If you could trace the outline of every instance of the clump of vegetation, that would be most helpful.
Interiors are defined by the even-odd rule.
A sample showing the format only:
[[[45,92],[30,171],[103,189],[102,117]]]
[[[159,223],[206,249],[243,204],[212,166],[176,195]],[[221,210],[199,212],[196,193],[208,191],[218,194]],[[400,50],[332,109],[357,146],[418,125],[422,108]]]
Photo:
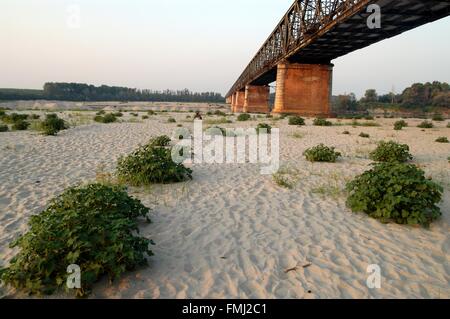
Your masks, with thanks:
[[[192,179],[192,170],[186,167],[181,163],[175,163],[172,159],[172,147],[169,146],[170,140],[167,136],[161,136],[151,140],[148,144],[138,148],[138,149],[128,156],[119,158],[117,168],[117,173],[118,179],[122,182],[130,184],[134,186],[138,186],[154,184],[163,184],[181,182],[187,179]]]
[[[244,113],[242,114],[241,114],[237,117],[237,121],[247,121],[251,119],[251,118],[250,114]]]
[[[12,113],[8,115],[6,115],[6,114],[1,117],[1,120],[6,123],[10,124],[14,124],[19,122],[23,122],[27,120],[29,117],[29,115],[27,114],[22,114]]]
[[[363,133],[360,133],[359,137],[366,138],[370,138],[370,135],[366,133],[362,132]]]
[[[392,141],[387,142],[381,141],[376,149],[370,154],[370,158],[375,161],[380,162],[399,162],[404,163],[413,158],[409,151],[411,150],[408,145],[404,144],[400,144],[396,142]]]
[[[94,121],[100,123],[107,124],[116,122],[117,120],[116,116],[114,116],[114,114],[109,113],[105,115],[104,116],[100,115],[95,116]]]
[[[101,110],[97,112],[96,115],[101,116],[101,115],[105,115],[107,113],[103,110]]]
[[[305,119],[299,116],[291,116],[293,117],[289,117],[288,123],[289,125],[304,126],[305,124]]]
[[[450,122],[447,124],[447,128],[450,128]]]
[[[116,112],[112,114],[116,117],[123,117],[123,113],[121,112]]]
[[[370,170],[357,177],[351,182],[347,184],[347,190],[350,194],[347,201],[348,207],[354,212],[363,212],[374,218],[387,222],[393,221],[400,224],[418,224],[426,226],[441,216],[440,208],[436,205],[442,200],[443,188],[429,179],[425,178],[425,173],[413,165],[401,163],[391,162],[377,164]]]
[[[12,126],[12,129],[18,131],[23,131],[28,129],[31,124],[28,122],[23,120],[19,120],[19,121],[14,122]]]
[[[332,163],[336,162],[337,159],[342,156],[342,154],[338,152],[336,152],[334,147],[330,147],[326,146],[323,144],[318,144],[320,145],[308,149],[303,153],[308,161],[313,162],[328,162]]]
[[[37,114],[33,114],[28,117],[32,120],[39,120],[41,116]]]
[[[394,127],[395,130],[401,130],[406,127],[408,127],[408,123],[406,121],[402,120],[395,122]]]
[[[45,135],[56,136],[59,131],[67,129],[68,127],[66,123],[63,119],[57,118],[59,117],[55,114],[47,114],[45,119],[40,125],[40,127]]]
[[[418,128],[429,129],[433,128],[434,126],[435,125],[431,122],[429,121],[425,121],[418,125]]]
[[[216,110],[214,113],[214,115],[219,116],[225,117],[226,115],[227,114],[219,110]]]
[[[134,117],[138,117],[140,115],[137,113],[132,112],[132,113],[129,114]]]
[[[372,122],[360,122],[356,120],[353,120],[351,124],[354,127],[378,127],[381,125],[376,122],[370,121]]]
[[[144,120],[149,119],[149,116],[145,115],[143,115],[142,118]]]
[[[150,116],[156,115],[156,112],[152,110],[150,110],[146,113]]]
[[[263,133],[271,134],[272,127],[268,124],[264,123],[259,123],[256,129],[258,134]]]
[[[332,126],[333,124],[333,123],[323,118],[316,118],[313,123],[314,126]]]
[[[176,119],[172,117],[171,117],[169,118],[168,118],[167,122],[170,123],[176,123]]]
[[[294,189],[297,184],[299,180],[299,172],[296,170],[292,169],[288,167],[281,167],[276,173],[272,175],[274,182],[279,186],[288,189]]]
[[[440,122],[445,121],[445,120],[442,114],[438,113],[437,113],[433,115],[432,120],[435,121],[436,121]]]
[[[268,114],[267,113],[266,118],[270,119],[274,117],[273,116],[272,114]]]
[[[345,131],[341,134],[346,135],[350,135],[350,132],[349,131]]]
[[[3,283],[32,294],[53,294],[56,290],[65,288],[70,275],[67,271],[69,265],[78,265],[81,269],[81,289],[76,290],[77,296],[84,296],[90,293],[92,286],[104,275],[108,275],[111,280],[118,279],[125,272],[147,264],[146,257],[152,255],[149,245],[153,244],[151,240],[135,235],[139,231],[137,218],[144,218],[149,222],[148,214],[150,210],[144,206],[139,200],[129,197],[124,188],[116,186],[107,186],[99,184],[92,184],[83,187],[75,188],[70,188],[61,195],[52,200],[46,210],[37,215],[32,217],[29,223],[29,231],[12,243],[11,247],[20,248],[20,252],[12,259],[9,267],[0,270],[0,279]]]
[[[6,112],[2,109],[0,109],[0,119],[6,115]]]
[[[438,137],[440,138],[436,139],[436,142],[439,143],[450,143],[450,142],[447,137]]]
[[[370,121],[374,120],[374,117],[372,115],[368,115],[364,117],[365,120],[369,120]]]
[[[0,124],[0,132],[5,132],[9,131],[9,127],[6,125]]]

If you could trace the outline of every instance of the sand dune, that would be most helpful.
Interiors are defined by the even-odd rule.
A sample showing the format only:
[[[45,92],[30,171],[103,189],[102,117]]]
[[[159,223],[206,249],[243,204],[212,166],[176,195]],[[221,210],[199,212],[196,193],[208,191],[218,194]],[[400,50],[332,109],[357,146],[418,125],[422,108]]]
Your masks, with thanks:
[[[156,243],[149,267],[130,273],[112,285],[105,280],[96,285],[91,298],[450,298],[450,165],[447,159],[450,154],[450,145],[433,143],[438,136],[450,136],[450,129],[442,127],[424,132],[415,127],[420,120],[408,120],[411,127],[397,132],[392,129],[394,120],[378,119],[383,127],[313,127],[308,119],[308,126],[299,128],[287,125],[287,119],[272,124],[281,129],[281,164],[296,170],[297,186],[291,190],[281,188],[274,183],[272,177],[260,175],[258,166],[250,164],[214,165],[194,165],[194,181],[175,185],[154,186],[150,189],[130,188],[130,193],[152,209],[152,224],[142,226],[142,234],[153,239]],[[119,155],[128,153],[154,135],[170,134],[177,125],[165,123],[165,117],[158,116],[139,123],[96,124],[82,125],[60,133],[59,137],[46,137],[30,132],[1,133],[0,141],[0,261],[5,266],[15,252],[7,247],[9,242],[26,230],[29,217],[40,212],[49,200],[69,186],[94,180],[97,168],[103,164],[112,172]],[[428,230],[420,228],[381,223],[366,216],[351,213],[346,207],[342,188],[346,181],[367,169],[371,163],[366,154],[382,139],[393,139],[409,144],[418,164],[445,187],[445,196],[441,205],[444,216]],[[337,164],[313,164],[306,162],[302,154],[305,149],[320,143],[334,146],[345,155]],[[366,286],[367,268],[371,264],[379,264],[382,270],[382,289],[371,290]],[[187,128],[190,124],[182,122],[187,114],[170,114]],[[370,133],[371,139],[358,138],[360,132]],[[25,297],[18,293],[8,290],[15,297]],[[343,130],[350,130],[351,136],[342,135]],[[241,122],[222,126],[239,127]],[[244,126],[256,126],[255,122],[247,122]],[[70,295],[59,294],[54,297],[66,298]]]

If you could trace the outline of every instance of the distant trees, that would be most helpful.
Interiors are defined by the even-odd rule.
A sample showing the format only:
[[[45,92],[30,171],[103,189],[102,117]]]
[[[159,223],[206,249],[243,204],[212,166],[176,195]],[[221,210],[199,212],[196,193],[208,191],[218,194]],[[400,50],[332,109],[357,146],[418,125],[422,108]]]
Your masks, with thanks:
[[[428,82],[424,84],[420,83],[415,83],[410,87],[405,89],[402,94],[401,101],[402,106],[411,108],[418,107],[435,106],[446,107],[450,107],[450,87],[448,83],[443,83],[436,81],[432,83]]]
[[[211,103],[224,103],[225,99],[220,93],[210,92],[206,92],[198,93],[189,91],[188,89],[175,91],[171,90],[159,91],[133,89],[133,88],[109,86],[103,85],[98,87],[91,85],[79,83],[45,83],[43,90],[0,89],[0,100],[36,100],[40,99],[49,100],[80,101],[133,101],[166,102],[188,102]]]

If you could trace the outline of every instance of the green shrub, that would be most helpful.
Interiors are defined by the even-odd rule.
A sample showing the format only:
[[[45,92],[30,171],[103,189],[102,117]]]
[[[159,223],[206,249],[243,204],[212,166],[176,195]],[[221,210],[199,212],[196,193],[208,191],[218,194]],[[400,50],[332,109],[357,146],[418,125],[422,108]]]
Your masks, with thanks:
[[[116,112],[112,114],[114,115],[112,116],[119,117],[123,117],[123,113],[121,112]]]
[[[101,110],[97,112],[96,115],[104,115],[107,113],[103,110]]]
[[[363,212],[374,218],[381,220],[383,222],[393,221],[400,224],[418,224],[427,226],[441,215],[440,209],[437,205],[441,200],[443,191],[442,187],[425,177],[424,172],[413,165],[408,164],[391,162],[392,163],[381,163],[377,164],[370,170],[357,177],[354,181],[348,183],[347,190],[350,194],[347,201],[348,207],[354,212]]]
[[[438,137],[440,138],[436,139],[436,142],[441,143],[450,143],[450,142],[447,137]]]
[[[332,126],[333,124],[333,123],[323,118],[316,118],[313,123],[314,126]]]
[[[146,113],[151,116],[156,115],[156,112],[152,110],[150,110]]]
[[[37,114],[34,114],[30,115],[30,117],[31,120],[36,120],[40,119],[41,116]]]
[[[349,131],[345,131],[341,134],[346,135],[350,135],[350,132]]]
[[[59,131],[67,129],[68,127],[63,119],[58,118],[56,114],[48,114],[45,120],[40,124],[40,128],[41,128],[45,135],[49,135],[54,136],[55,134],[56,136]]]
[[[395,130],[401,130],[406,127],[408,127],[408,123],[406,121],[402,120],[395,122],[394,127]]]
[[[289,117],[288,124],[291,125],[303,126],[305,125],[305,121],[302,117],[298,116],[291,116],[293,117]]]
[[[133,117],[137,117],[140,115],[137,113],[130,113],[130,115],[132,115]]]
[[[366,133],[362,133],[364,132],[360,133],[359,137],[366,138],[370,138],[370,135]]]
[[[370,115],[366,116],[363,118],[366,120],[374,120],[374,117]]]
[[[0,132],[7,132],[9,129],[7,125],[1,125],[0,123]]]
[[[95,116],[94,121],[97,122],[106,124],[111,123],[113,123],[117,121],[117,118],[112,114],[110,113],[103,116],[99,115]]]
[[[342,156],[340,152],[336,152],[334,147],[328,147],[323,144],[321,144],[317,146],[312,148],[307,149],[303,154],[309,162],[328,162],[332,163],[336,162],[337,159]]]
[[[58,290],[66,287],[66,283],[69,275],[67,271],[68,266],[75,264],[81,268],[81,289],[76,290],[77,296],[84,296],[90,293],[93,284],[99,280],[103,275],[108,275],[111,280],[118,279],[124,272],[135,269],[147,263],[146,256],[153,255],[149,248],[151,240],[135,235],[138,231],[137,217],[146,218],[149,223],[148,215],[149,209],[142,205],[140,201],[129,197],[124,188],[115,186],[107,186],[99,184],[92,184],[83,187],[75,188],[70,188],[61,195],[52,200],[46,210],[35,216],[31,217],[29,224],[29,231],[12,243],[11,247],[20,248],[20,252],[13,258],[9,267],[0,271],[0,280],[4,283],[32,294],[51,294]]]
[[[2,121],[9,124],[14,124],[14,123],[26,121],[28,119],[29,115],[25,114],[22,114],[12,113],[8,115],[4,115],[2,118]]]
[[[140,147],[128,156],[119,158],[117,168],[117,175],[120,181],[136,186],[155,184],[161,184],[181,182],[192,177],[192,169],[186,168],[183,164],[175,163],[172,159],[172,148],[167,146],[167,136],[155,138],[148,144]]]
[[[145,115],[143,115],[142,118],[144,120],[149,119],[149,116]]]
[[[266,132],[267,134],[271,134],[272,127],[268,124],[264,123],[260,123],[258,124],[256,129],[258,134],[263,133],[261,132]]]
[[[422,123],[418,125],[418,128],[429,129],[434,127],[434,124],[433,123],[428,121],[426,121],[422,122]]]
[[[447,128],[450,128],[450,122],[447,124]]]
[[[445,121],[445,120],[442,114],[437,113],[433,115],[432,120],[434,121],[438,121],[440,122]]]
[[[382,162],[406,162],[414,157],[409,153],[410,149],[408,145],[404,144],[400,144],[393,141],[385,142],[386,141],[381,141],[376,149],[370,154],[370,158],[375,161]]]
[[[171,141],[170,137],[163,135],[164,136],[159,136],[151,139],[149,143],[151,146],[158,147],[166,147],[170,145]]]
[[[30,124],[29,122],[23,120],[19,120],[15,122],[14,122],[12,126],[13,131],[14,130],[21,131],[27,130],[29,128]]]
[[[237,116],[237,121],[247,121],[251,119],[251,118],[250,114],[244,113],[243,114],[239,114],[238,118]]]
[[[6,112],[4,110],[0,109],[0,118],[4,117],[6,114]]]
[[[214,113],[214,115],[219,116],[225,117],[226,115],[227,114],[219,110],[216,110]]]
[[[171,117],[169,118],[168,118],[167,122],[170,123],[176,123],[176,119],[172,117]]]

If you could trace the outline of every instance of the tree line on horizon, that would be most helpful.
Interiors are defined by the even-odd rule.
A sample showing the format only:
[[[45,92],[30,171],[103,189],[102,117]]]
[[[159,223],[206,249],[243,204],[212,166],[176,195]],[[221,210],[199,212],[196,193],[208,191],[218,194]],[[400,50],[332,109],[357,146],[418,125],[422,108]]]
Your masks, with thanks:
[[[366,90],[365,94],[359,101],[353,93],[335,96],[333,98],[333,107],[336,112],[351,112],[366,111],[377,107],[386,108],[400,108],[413,111],[427,111],[433,108],[450,108],[450,85],[445,82],[434,81],[425,83],[416,83],[406,89],[400,94],[391,93],[380,95],[373,89]]]
[[[102,85],[103,86],[97,86],[79,83],[61,83],[47,82],[42,90],[1,89],[0,90],[0,100],[39,100],[37,99],[52,100],[81,102],[110,101],[117,101],[126,102],[130,101],[155,102],[186,102],[209,103],[224,103],[225,99],[220,93],[212,92],[192,92],[188,89],[180,90],[166,90],[162,91],[146,90],[141,90],[132,88]]]

